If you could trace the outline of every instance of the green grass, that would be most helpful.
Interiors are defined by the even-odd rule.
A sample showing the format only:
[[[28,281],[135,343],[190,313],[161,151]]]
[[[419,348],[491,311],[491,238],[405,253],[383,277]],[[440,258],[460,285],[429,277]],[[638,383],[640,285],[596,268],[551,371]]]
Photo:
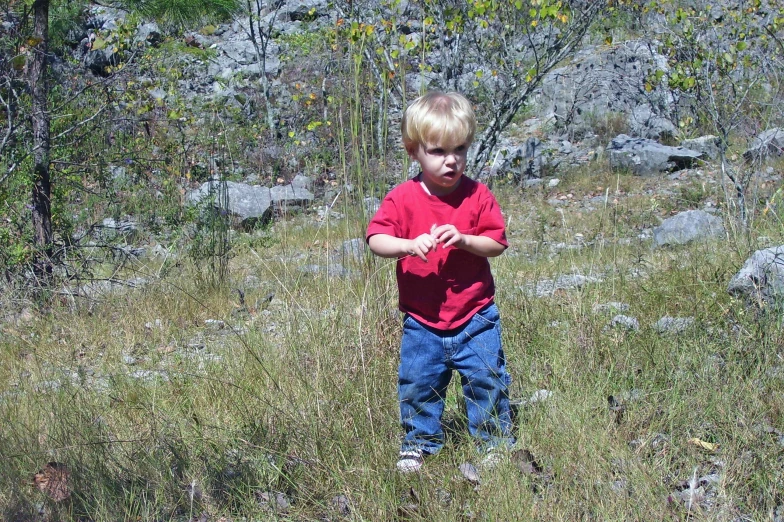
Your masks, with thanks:
[[[369,257],[345,265],[356,275],[344,278],[300,271],[301,265],[324,264],[344,240],[363,235],[361,216],[318,223],[308,214],[275,223],[264,240],[238,242],[225,287],[199,285],[187,258],[161,279],[158,264],[136,268],[154,280],[149,287],[91,305],[58,306],[29,320],[2,326],[0,377],[0,512],[6,520],[188,520],[206,511],[215,520],[391,520],[401,517],[416,520],[649,520],[689,518],[687,507],[674,496],[683,481],[716,472],[720,480],[704,488],[708,499],[691,513],[706,519],[740,516],[765,520],[782,500],[783,447],[776,430],[784,425],[781,318],[753,312],[726,294],[726,284],[748,253],[723,241],[655,251],[647,242],[622,241],[662,217],[635,178],[567,178],[557,190],[580,198],[589,191],[612,186],[607,204],[590,211],[573,204],[556,213],[546,202],[550,195],[497,188],[508,221],[512,249],[493,261],[514,398],[525,399],[541,388],[554,392],[551,399],[520,409],[516,431],[519,447],[532,451],[548,478],[525,474],[510,466],[484,476],[476,489],[459,475],[458,465],[475,458],[465,432],[454,433],[444,450],[417,477],[401,476],[393,471],[400,436],[395,388],[399,332],[393,262]],[[50,461],[67,465],[71,497],[58,503],[33,486],[33,476]],[[599,277],[602,282],[544,297],[529,296],[525,284],[574,273]],[[614,312],[595,312],[595,304],[625,302],[641,325],[639,331],[605,330]],[[680,334],[659,335],[651,326],[664,315],[695,318],[695,326]],[[770,212],[755,223],[778,245],[783,237]],[[587,240],[583,248],[550,249],[552,243],[572,242],[578,232]],[[622,399],[625,410],[619,418],[606,406],[609,394]],[[460,420],[458,401],[450,395],[447,416]],[[287,508],[262,500],[278,493],[285,495]],[[693,438],[720,445],[713,452],[688,441]],[[205,325],[208,319],[225,320],[224,329]],[[336,499],[343,496],[350,510],[341,514]],[[247,310],[242,310],[236,288],[244,290]],[[616,186],[625,186],[616,204],[611,202]]]

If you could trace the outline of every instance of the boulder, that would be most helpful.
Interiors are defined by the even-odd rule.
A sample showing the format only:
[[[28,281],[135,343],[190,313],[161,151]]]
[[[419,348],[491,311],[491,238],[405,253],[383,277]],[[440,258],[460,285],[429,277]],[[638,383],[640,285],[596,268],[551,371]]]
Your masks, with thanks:
[[[121,61],[119,52],[116,52],[111,45],[101,49],[91,49],[87,51],[83,58],[83,62],[85,67],[95,74],[104,77],[109,76],[111,67],[116,67]]]
[[[696,138],[682,140],[680,144],[682,147],[702,153],[704,157],[713,160],[717,160],[720,155],[720,139],[713,135],[707,135]]]
[[[330,16],[330,11],[327,0],[289,0],[283,4],[278,15],[280,19],[295,22],[308,22],[318,18]]]
[[[275,206],[284,209],[291,209],[291,207],[306,207],[314,200],[314,194],[307,189],[303,187],[292,184],[285,185],[275,186],[270,189],[270,196]]]
[[[157,46],[162,42],[163,38],[160,29],[156,23],[150,22],[142,24],[137,28],[133,43],[146,45]]]
[[[564,66],[554,69],[543,79],[541,93],[536,101],[542,117],[555,120],[557,124],[566,126],[577,133],[587,133],[616,120],[636,134],[655,139],[667,134],[672,135],[677,131],[667,112],[673,106],[672,97],[667,88],[655,88],[649,92],[645,89],[646,79],[651,71],[668,69],[666,57],[654,52],[657,43],[643,40],[631,40],[607,46],[588,47],[578,52]]]
[[[750,162],[757,160],[763,160],[769,157],[781,157],[784,152],[784,128],[772,128],[762,133],[753,141],[752,145],[743,155],[745,160]]]
[[[139,239],[141,232],[141,228],[136,220],[129,217],[117,220],[113,218],[105,218],[100,226],[96,227],[100,232],[99,237],[106,241],[110,241],[123,240],[127,242],[132,242]]]
[[[211,206],[219,210],[224,209],[237,218],[243,226],[248,226],[257,221],[266,222],[272,218],[273,207],[284,210],[288,209],[305,207],[313,201],[314,195],[306,188],[289,184],[271,188],[229,181],[221,182],[214,179],[203,184],[198,188],[188,193],[186,197],[187,202],[191,204],[197,204],[212,198]],[[224,194],[220,191],[225,187],[225,203],[223,200]]]
[[[752,256],[748,258],[741,269],[731,280],[728,286],[728,292],[732,295],[744,297],[759,303],[780,304],[784,303],[784,244],[777,247],[773,247],[756,251]]]
[[[682,147],[675,147],[664,145],[652,140],[641,138],[635,138],[622,134],[612,140],[607,149],[609,156],[610,166],[615,169],[627,169],[638,175],[652,175],[664,172],[670,172],[690,167],[701,157],[703,153]]]
[[[214,209],[221,210],[227,210],[231,214],[239,219],[243,225],[249,225],[256,221],[266,222],[272,218],[272,199],[269,188],[228,181],[224,182],[212,180],[202,184],[199,188],[187,193],[186,202],[193,204],[198,204],[207,200]],[[223,193],[224,186],[227,192]]]
[[[725,229],[721,218],[700,210],[691,210],[682,212],[663,221],[661,225],[654,229],[654,241],[657,246],[685,244],[689,242],[725,236]]]
[[[591,158],[595,156],[592,150],[577,146],[568,140],[556,137],[545,141],[531,135],[523,144],[507,139],[502,139],[489,169],[480,173],[480,178],[496,178],[499,174],[510,175],[518,182],[525,184],[527,180],[540,178],[565,171],[588,162]]]
[[[304,189],[312,192],[314,184],[313,179],[309,177],[302,174],[297,174],[291,181],[291,186],[295,189]]]

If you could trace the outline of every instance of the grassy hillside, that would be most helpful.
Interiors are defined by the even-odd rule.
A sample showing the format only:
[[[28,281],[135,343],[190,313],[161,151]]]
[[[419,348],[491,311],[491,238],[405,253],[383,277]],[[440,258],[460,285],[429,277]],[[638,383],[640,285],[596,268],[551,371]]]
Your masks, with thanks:
[[[707,170],[691,171],[678,180],[654,180],[611,174],[601,167],[567,177],[554,189],[495,186],[508,223],[511,248],[493,263],[517,410],[517,451],[511,464],[481,474],[478,486],[462,477],[458,465],[476,459],[463,425],[458,388],[449,394],[446,420],[454,427],[447,447],[416,476],[402,476],[393,471],[399,442],[395,385],[400,322],[397,311],[393,261],[365,257],[342,261],[350,276],[334,276],[302,267],[329,264],[344,240],[363,236],[366,217],[356,215],[318,220],[311,212],[281,220],[263,232],[237,237],[225,285],[206,284],[205,269],[184,258],[139,262],[130,269],[151,282],[141,289],[120,292],[105,301],[54,304],[47,312],[28,311],[2,326],[0,377],[0,512],[4,520],[668,520],[772,520],[782,508],[784,351],[781,316],[746,307],[726,294],[727,283],[751,249],[784,242],[779,211],[762,214],[748,238],[731,232],[726,240],[657,250],[637,235],[673,212],[709,202],[724,207],[716,176]],[[565,274],[585,275],[593,283],[536,297],[530,288]],[[658,333],[653,324],[664,316],[693,318],[693,324],[680,333]],[[618,312],[639,320],[639,331],[607,327]]]
[[[718,132],[727,148],[718,164],[644,178],[610,170],[603,148],[616,134],[627,131],[626,114],[583,115],[588,128],[577,133],[543,116],[532,131],[525,123],[539,114],[531,99],[521,103],[502,139],[516,147],[531,137],[570,139],[589,162],[528,187],[520,172],[500,172],[493,186],[506,218],[510,248],[492,262],[515,404],[516,445],[508,463],[470,478],[465,463],[478,464],[466,431],[459,386],[447,397],[448,444],[419,474],[402,476],[395,471],[400,436],[396,387],[400,327],[393,262],[352,250],[345,242],[365,237],[367,197],[382,197],[408,170],[397,132],[401,108],[418,81],[491,60],[493,66],[468,70],[483,129],[501,114],[497,86],[539,82],[537,69],[499,58],[501,51],[528,53],[491,37],[467,64],[456,46],[453,63],[431,63],[442,45],[466,45],[469,39],[443,38],[442,23],[467,24],[438,1],[421,21],[394,17],[367,22],[363,2],[348,2],[344,17],[310,27],[316,8],[290,32],[269,32],[281,63],[272,94],[264,96],[260,77],[232,70],[216,79],[207,72],[220,52],[215,41],[232,24],[164,34],[155,47],[134,44],[136,18],[97,33],[102,45],[135,50],[103,77],[90,76],[62,42],[51,80],[54,271],[48,285],[39,285],[30,266],[36,255],[29,209],[32,176],[30,106],[19,56],[30,45],[20,16],[3,15],[1,124],[8,137],[0,146],[0,289],[0,521],[81,521],[422,520],[432,521],[569,520],[784,520],[784,332],[781,312],[738,300],[726,293],[731,278],[754,250],[784,244],[782,160],[743,162],[743,152],[758,133],[781,122],[780,52],[781,20],[758,25],[759,4],[720,19],[670,3],[612,2],[587,33],[586,42],[606,49],[627,38],[645,37],[648,19],[670,26],[659,47],[666,67],[644,73],[643,94],[665,89],[678,127],[671,141]],[[303,173],[315,182],[314,206],[247,229],[231,228],[227,215],[185,205],[186,193],[211,178],[281,186]],[[679,211],[708,208],[725,221],[726,237],[679,247],[653,248],[652,229]],[[510,2],[534,36],[548,24],[556,65],[567,65],[557,38],[571,18],[551,4],[524,11]],[[470,19],[482,37],[516,31],[489,10],[488,19]],[[107,218],[135,224],[127,235],[109,230]],[[11,1],[8,13],[27,10]],[[97,297],[95,287],[115,289]]]

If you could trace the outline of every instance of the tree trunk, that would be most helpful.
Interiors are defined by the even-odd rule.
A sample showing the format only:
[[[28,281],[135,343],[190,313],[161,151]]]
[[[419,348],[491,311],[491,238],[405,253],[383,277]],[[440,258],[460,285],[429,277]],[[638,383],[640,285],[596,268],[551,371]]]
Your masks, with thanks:
[[[48,73],[48,28],[50,0],[35,0],[33,7],[34,24],[33,37],[35,44],[32,49],[32,58],[28,70],[28,79],[32,94],[33,168],[33,182],[31,202],[32,206],[32,222],[34,230],[34,243],[36,250],[35,270],[38,275],[45,277],[52,273],[52,262],[50,257],[53,243],[51,211],[51,184],[49,167],[50,161],[50,117],[48,109],[48,96],[49,92]]]

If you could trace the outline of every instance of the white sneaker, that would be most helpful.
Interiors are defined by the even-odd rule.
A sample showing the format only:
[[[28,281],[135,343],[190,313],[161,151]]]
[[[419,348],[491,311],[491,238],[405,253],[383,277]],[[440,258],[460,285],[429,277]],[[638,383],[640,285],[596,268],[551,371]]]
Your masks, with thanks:
[[[408,451],[401,451],[396,466],[397,470],[402,473],[412,473],[420,471],[423,465],[423,455],[421,451],[417,450],[410,450]]]

